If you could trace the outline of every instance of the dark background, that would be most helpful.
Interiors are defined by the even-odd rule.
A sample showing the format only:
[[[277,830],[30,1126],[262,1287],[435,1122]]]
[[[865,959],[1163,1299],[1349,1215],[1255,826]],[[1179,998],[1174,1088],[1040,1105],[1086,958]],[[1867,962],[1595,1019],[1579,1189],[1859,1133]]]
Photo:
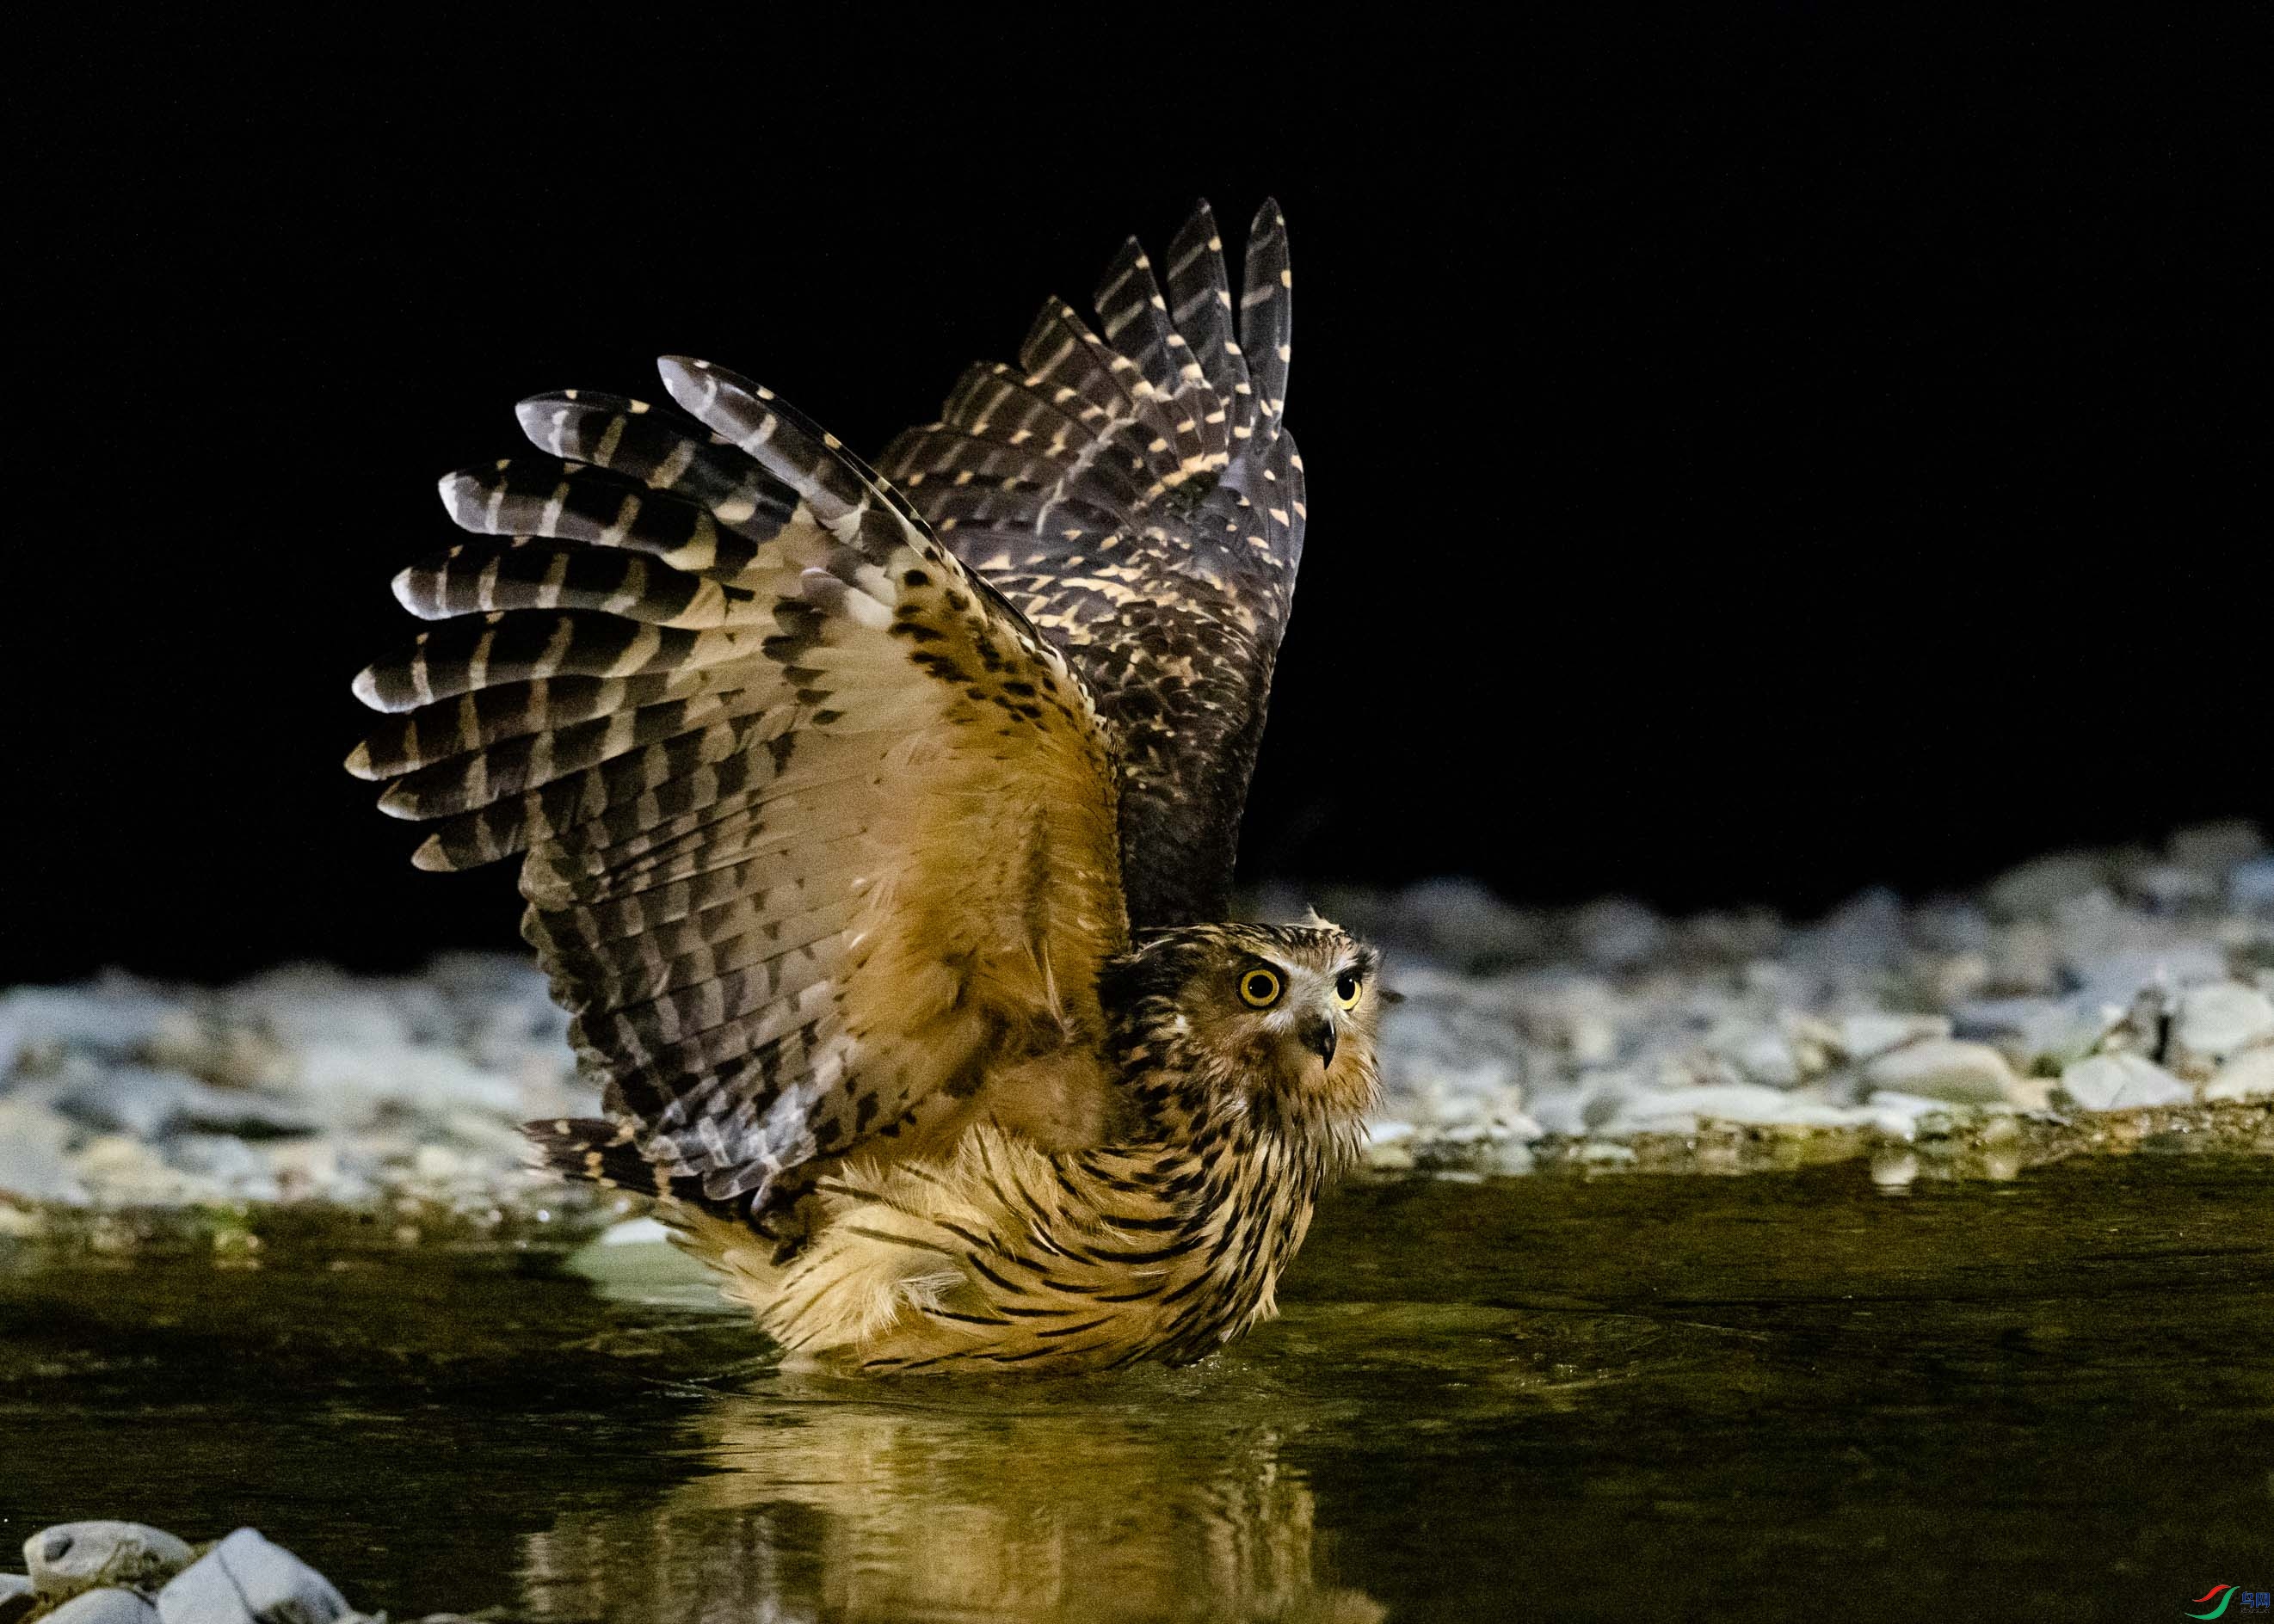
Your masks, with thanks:
[[[1309,551],[1243,841],[1244,875],[1389,882],[1468,871],[1525,902],[1626,891],[1672,910],[1757,901],[1805,914],[1865,884],[1960,886],[2051,846],[2153,838],[2180,821],[2270,810],[2264,261],[2255,257],[2267,152],[2245,136],[2255,34],[2034,31],[1899,36],[1804,10],[1496,42],[1410,20],[1394,42],[1284,17],[1248,35],[1169,12],[1093,40],[979,24],[924,41],[610,32],[533,48],[454,36],[402,53],[186,34],[138,52],[82,38],[42,56],[14,207],[16,402],[37,420],[11,458],[9,760],[0,979],[64,979],[104,965],[215,978],[291,956],[405,966],[439,945],[514,942],[509,876],[422,876],[404,861],[417,838],[338,769],[363,723],[348,678],[409,634],[388,578],[450,537],[433,477],[517,448],[512,402],[565,384],[654,395],[652,354],[695,352],[757,376],[864,450],[932,411],[965,362],[1010,356],[1043,294],[1084,300],[1123,233],[1161,245],[1199,194],[1235,234],[1267,192],[1285,206],[1298,276],[1290,419],[1311,470]]]

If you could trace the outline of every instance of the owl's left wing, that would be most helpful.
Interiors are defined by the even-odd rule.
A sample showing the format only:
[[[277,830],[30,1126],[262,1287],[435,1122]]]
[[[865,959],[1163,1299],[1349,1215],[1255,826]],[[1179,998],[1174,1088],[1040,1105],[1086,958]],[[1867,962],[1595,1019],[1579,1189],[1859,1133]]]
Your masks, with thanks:
[[[349,761],[351,772],[392,782],[380,804],[396,816],[441,821],[416,856],[421,867],[457,869],[521,852],[524,928],[575,1019],[573,1036],[651,1162],[715,1199],[765,1199],[790,1169],[862,1147],[937,1090],[969,1088],[983,1061],[1097,1040],[1096,968],[1127,939],[1118,867],[1113,751],[1081,680],[1020,613],[968,573],[886,484],[766,391],[701,362],[664,361],[666,387],[703,428],[630,400],[570,392],[523,402],[518,416],[543,456],[452,475],[442,485],[453,518],[477,537],[397,578],[397,596],[416,614],[447,623],[357,679],[358,694],[389,719]]]
[[[1300,560],[1306,518],[1303,464],[1282,424],[1289,365],[1291,282],[1284,220],[1268,201],[1249,227],[1241,291],[1236,309],[1215,219],[1203,201],[1171,244],[1163,284],[1134,237],[1110,266],[1096,291],[1097,332],[1061,300],[1046,302],[1013,365],[968,369],[935,422],[902,433],[879,463],[971,568],[1001,590],[1082,671],[1121,750],[1123,868],[1133,924],[1141,928],[1226,918],[1239,826]]]

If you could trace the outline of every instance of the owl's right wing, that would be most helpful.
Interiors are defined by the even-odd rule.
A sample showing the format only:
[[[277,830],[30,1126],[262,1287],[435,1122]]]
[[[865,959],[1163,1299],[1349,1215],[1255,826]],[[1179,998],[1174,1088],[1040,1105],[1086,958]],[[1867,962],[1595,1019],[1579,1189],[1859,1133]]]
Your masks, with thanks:
[[[1118,875],[1113,751],[1081,680],[1017,611],[968,574],[887,485],[767,392],[703,363],[663,361],[669,393],[703,427],[623,398],[569,392],[523,402],[519,420],[546,458],[505,462],[444,480],[445,502],[473,539],[399,576],[396,594],[415,614],[447,623],[357,679],[358,695],[390,718],[349,761],[351,772],[391,782],[380,805],[396,816],[441,821],[416,856],[422,868],[462,868],[522,852],[525,929],[576,1020],[572,1035],[651,1162],[719,1199],[765,1196],[788,1169],[855,1149],[938,1089],[969,1087],[982,1060],[1097,1041],[1096,969],[1128,936]]]

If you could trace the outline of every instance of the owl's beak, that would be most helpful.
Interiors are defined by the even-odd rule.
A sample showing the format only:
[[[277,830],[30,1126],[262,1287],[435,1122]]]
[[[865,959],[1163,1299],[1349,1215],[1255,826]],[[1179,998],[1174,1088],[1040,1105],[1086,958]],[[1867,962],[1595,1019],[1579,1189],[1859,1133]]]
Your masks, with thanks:
[[[1299,1040],[1307,1048],[1318,1054],[1325,1065],[1331,1065],[1337,1049],[1337,1032],[1333,1021],[1322,1014],[1314,1014],[1303,1022],[1298,1032]]]

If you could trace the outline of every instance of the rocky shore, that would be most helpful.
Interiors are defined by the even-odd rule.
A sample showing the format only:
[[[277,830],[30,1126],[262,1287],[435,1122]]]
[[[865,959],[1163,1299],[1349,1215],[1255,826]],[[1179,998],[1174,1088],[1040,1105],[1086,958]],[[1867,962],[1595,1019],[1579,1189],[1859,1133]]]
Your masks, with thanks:
[[[40,1530],[24,1543],[25,1575],[0,1573],[0,1624],[387,1624],[384,1616],[356,1613],[322,1574],[248,1527],[198,1547],[162,1530],[127,1522],[94,1521],[63,1524]],[[404,1624],[474,1624],[462,1615],[439,1614]]]
[[[1385,1034],[1385,1099],[1369,1136],[1374,1167],[1472,1175],[1578,1168],[1741,1171],[1860,1156],[1886,1185],[1924,1176],[2004,1176],[2053,1156],[2209,1147],[2274,1154],[2274,861],[2255,828],[2233,823],[2180,831],[2162,849],[2062,853],[2023,865],[1975,895],[1905,902],[1875,891],[1806,924],[1758,912],[1668,919],[1619,899],[1556,913],[1518,909],[1463,881],[1435,882],[1397,892],[1269,894],[1252,899],[1259,916],[1299,916],[1310,903],[1386,947],[1391,982],[1405,994]],[[120,1250],[183,1237],[248,1255],[294,1225],[351,1222],[374,1245],[478,1244],[568,1249],[621,1214],[614,1207],[523,1172],[518,1121],[597,1110],[598,1089],[577,1075],[541,976],[514,958],[452,954],[412,978],[372,978],[299,965],[219,989],[158,985],[118,972],[84,984],[0,992],[0,1235]]]

